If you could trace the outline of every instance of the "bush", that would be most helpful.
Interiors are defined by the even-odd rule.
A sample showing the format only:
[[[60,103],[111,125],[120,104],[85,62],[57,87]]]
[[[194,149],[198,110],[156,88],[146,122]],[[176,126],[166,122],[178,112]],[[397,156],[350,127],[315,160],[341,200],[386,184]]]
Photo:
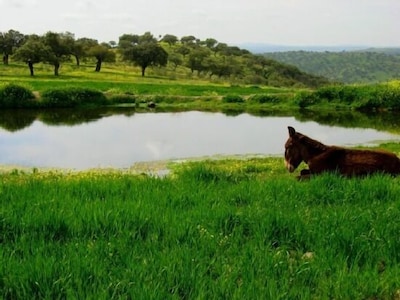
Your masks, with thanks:
[[[318,103],[320,101],[314,92],[301,92],[297,94],[294,99],[295,103],[301,108],[304,108]]]
[[[315,93],[315,95],[319,100],[323,100],[329,102],[336,102],[345,103],[350,105],[355,102],[362,98],[365,91],[361,87],[351,86],[327,86],[318,89]]]
[[[24,108],[31,107],[35,106],[36,102],[34,101],[35,97],[33,93],[28,89],[24,87],[13,84],[10,84],[0,88],[0,108]]]
[[[237,95],[227,95],[223,97],[222,100],[225,103],[244,103],[244,99],[241,96]]]
[[[94,90],[81,88],[66,88],[64,89],[57,89],[45,91],[42,95],[42,102],[44,106],[49,107],[72,107],[90,105],[96,104],[98,105],[105,104],[108,102],[106,97],[102,92]]]
[[[135,104],[136,102],[136,98],[134,95],[126,94],[117,94],[109,97],[109,101],[110,100],[112,104],[117,104],[128,103]]]
[[[355,103],[356,108],[360,110],[368,110],[383,109],[396,110],[400,110],[400,89],[393,87],[381,85],[378,85],[374,87],[370,87],[368,92]]]
[[[280,101],[279,97],[276,95],[260,94],[256,94],[258,95],[254,95],[249,98],[249,101],[252,102],[263,104],[266,103],[279,103]]]
[[[375,98],[377,98],[379,103],[380,102],[382,106],[388,109],[396,110],[400,110],[400,88],[396,87],[386,86],[381,86],[376,92]]]
[[[338,101],[339,99],[339,91],[341,88],[342,87],[334,86],[326,86],[328,87],[323,87],[317,90],[316,92],[316,96],[321,99],[329,102]]]

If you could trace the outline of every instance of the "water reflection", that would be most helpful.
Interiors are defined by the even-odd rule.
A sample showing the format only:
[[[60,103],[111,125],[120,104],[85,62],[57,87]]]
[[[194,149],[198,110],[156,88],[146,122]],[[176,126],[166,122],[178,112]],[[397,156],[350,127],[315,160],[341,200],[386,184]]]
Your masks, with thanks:
[[[117,115],[131,116],[136,113],[151,112],[173,112],[172,110],[164,111],[157,109],[157,111],[139,109],[134,107],[103,107],[99,108],[76,109],[32,110],[0,110],[0,127],[12,133],[30,126],[35,120],[39,120],[45,124],[56,126],[64,125],[75,126],[96,121],[102,118]],[[395,112],[365,113],[354,111],[311,111],[307,109],[291,111],[280,111],[264,109],[262,108],[249,111],[227,109],[220,112],[229,117],[236,117],[245,113],[255,116],[264,117],[270,116],[279,117],[284,117],[293,116],[300,121],[314,121],[323,124],[337,126],[354,128],[358,127],[363,128],[372,128],[380,130],[396,132],[400,133],[400,112]],[[183,112],[186,109],[180,109],[174,112]]]
[[[300,131],[327,144],[350,145],[369,143],[379,140],[396,139],[400,136],[384,132],[380,132],[373,129],[355,129],[329,125],[335,121],[349,124],[356,123],[357,117],[329,115],[326,122],[329,126],[318,124],[324,121],[309,121],[316,116],[309,116],[305,113],[295,116],[285,116],[284,112],[281,116],[260,117],[247,113],[228,116],[222,113],[191,112],[163,113],[139,113],[133,109],[114,108],[106,110],[102,109],[92,110],[88,113],[77,111],[29,112],[5,119],[1,116],[1,126],[6,129],[0,129],[0,165],[19,165],[33,167],[57,167],[77,169],[83,169],[99,167],[128,167],[136,162],[169,159],[215,155],[260,154],[282,155],[284,142],[287,138],[287,126],[291,125]],[[16,117],[25,116],[30,125],[16,130],[19,124],[28,124],[27,120],[23,122]],[[384,117],[380,121],[384,124]]]

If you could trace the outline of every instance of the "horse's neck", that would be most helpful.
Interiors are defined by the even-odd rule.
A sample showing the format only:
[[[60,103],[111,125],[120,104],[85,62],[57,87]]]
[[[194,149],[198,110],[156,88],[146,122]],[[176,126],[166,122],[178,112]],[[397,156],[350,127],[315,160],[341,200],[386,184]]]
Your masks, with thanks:
[[[312,139],[305,136],[304,135],[303,142],[303,146],[304,144],[303,151],[303,158],[306,163],[311,159],[316,156],[326,151],[329,147],[329,146],[322,144],[322,143]]]

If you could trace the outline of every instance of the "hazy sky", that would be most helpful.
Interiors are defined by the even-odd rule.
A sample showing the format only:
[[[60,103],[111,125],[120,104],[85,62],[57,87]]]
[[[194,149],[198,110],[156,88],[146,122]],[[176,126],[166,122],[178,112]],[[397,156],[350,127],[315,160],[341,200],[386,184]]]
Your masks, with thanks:
[[[142,34],[148,30],[155,36],[172,34],[180,38],[187,35],[192,35],[199,39],[214,38],[218,41],[230,44],[253,43],[263,43],[285,45],[325,45],[400,46],[400,0],[110,0],[0,0],[0,31],[17,30],[26,34],[32,33],[43,34],[48,31],[63,32],[68,31],[74,33],[76,38],[85,37],[98,39],[100,42],[117,41],[122,34]]]

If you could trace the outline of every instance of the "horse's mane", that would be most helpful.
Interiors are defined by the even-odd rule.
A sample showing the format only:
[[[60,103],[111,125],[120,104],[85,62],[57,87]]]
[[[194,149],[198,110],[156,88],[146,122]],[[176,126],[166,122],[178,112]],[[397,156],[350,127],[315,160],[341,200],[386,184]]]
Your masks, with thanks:
[[[300,141],[304,144],[310,149],[312,149],[313,152],[321,152],[325,151],[330,147],[320,142],[309,137],[298,132],[295,134],[297,134]]]

